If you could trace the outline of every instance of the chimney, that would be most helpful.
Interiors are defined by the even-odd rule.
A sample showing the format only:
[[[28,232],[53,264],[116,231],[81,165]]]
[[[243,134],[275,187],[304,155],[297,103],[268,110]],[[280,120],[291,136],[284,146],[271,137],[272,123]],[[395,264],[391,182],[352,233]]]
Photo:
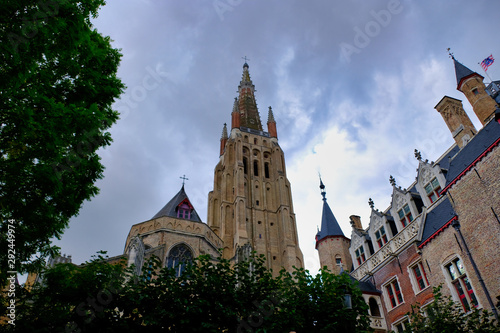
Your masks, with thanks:
[[[440,113],[449,129],[455,141],[459,148],[463,148],[477,132],[475,128],[463,107],[462,101],[445,95],[441,100],[434,108]]]
[[[355,215],[351,215],[350,217],[350,221],[352,228],[359,229],[363,230],[362,223],[361,225],[361,220],[360,216]]]

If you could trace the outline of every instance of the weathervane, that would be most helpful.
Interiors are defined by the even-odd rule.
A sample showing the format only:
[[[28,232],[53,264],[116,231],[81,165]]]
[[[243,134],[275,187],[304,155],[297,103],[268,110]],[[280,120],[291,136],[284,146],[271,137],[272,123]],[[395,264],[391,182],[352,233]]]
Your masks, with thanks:
[[[450,48],[447,48],[448,53],[451,58],[454,59],[454,57],[453,53],[452,53]]]
[[[182,177],[178,177],[183,180],[182,185],[184,186],[186,180],[190,180],[187,178],[186,177],[184,174]]]

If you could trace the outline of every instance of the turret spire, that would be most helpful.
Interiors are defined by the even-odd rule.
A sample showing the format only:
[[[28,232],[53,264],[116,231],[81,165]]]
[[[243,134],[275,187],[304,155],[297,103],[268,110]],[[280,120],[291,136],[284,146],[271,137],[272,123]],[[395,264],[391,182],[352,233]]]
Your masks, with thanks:
[[[323,198],[323,205],[322,218],[321,229],[316,236],[316,240],[317,244],[323,239],[329,236],[343,236],[345,237],[339,224],[336,219],[327,202],[326,195],[325,186],[320,177],[320,186],[321,194]]]
[[[228,139],[228,135],[227,126],[225,122],[224,124],[221,137],[220,144],[220,156],[223,154],[225,150],[225,146]]]

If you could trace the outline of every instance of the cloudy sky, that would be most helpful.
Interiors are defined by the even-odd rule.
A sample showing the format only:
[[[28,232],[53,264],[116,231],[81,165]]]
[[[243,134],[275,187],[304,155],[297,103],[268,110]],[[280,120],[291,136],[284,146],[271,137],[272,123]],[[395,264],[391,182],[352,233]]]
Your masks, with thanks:
[[[83,206],[79,216],[73,218],[59,245],[62,253],[72,255],[75,263],[84,262],[101,249],[111,256],[123,253],[126,237],[132,225],[150,219],[177,193],[182,184],[181,175],[187,176],[186,190],[201,218],[206,221],[208,192],[213,188],[213,171],[219,157],[219,141],[223,124],[229,123],[232,105],[242,73],[243,57],[247,56],[263,123],[267,120],[267,107],[272,105],[277,123],[279,142],[286,154],[287,174],[291,183],[300,243],[307,268],[314,272],[320,267],[314,239],[321,218],[322,205],[318,176],[320,172],[326,187],[328,201],[346,236],[350,237],[349,215],[360,215],[365,228],[369,219],[368,198],[373,198],[376,208],[383,210],[390,204],[391,188],[388,179],[391,174],[403,188],[415,180],[417,163],[413,155],[414,148],[421,150],[424,159],[435,160],[453,143],[452,136],[434,107],[445,94],[465,101],[464,105],[476,127],[480,126],[464,96],[457,90],[453,64],[446,51],[449,46],[459,62],[485,76],[478,62],[491,54],[500,57],[500,47],[496,35],[500,1],[397,1],[393,0],[297,1],[225,0],[187,1],[165,0],[109,0],[94,23],[100,32],[111,37],[116,48],[122,49],[123,57],[118,73],[128,89],[114,107],[121,112],[121,119],[110,129],[114,142],[99,153],[105,166],[105,178],[97,183],[101,193]],[[489,68],[488,74],[495,79],[500,79],[500,60]]]

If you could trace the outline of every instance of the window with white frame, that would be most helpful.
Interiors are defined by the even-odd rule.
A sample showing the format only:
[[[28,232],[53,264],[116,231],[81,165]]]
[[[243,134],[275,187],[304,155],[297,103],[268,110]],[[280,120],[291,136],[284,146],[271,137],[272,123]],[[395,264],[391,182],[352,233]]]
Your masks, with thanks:
[[[361,265],[366,259],[364,251],[364,247],[362,246],[359,247],[359,248],[355,250],[356,258],[358,265]]]
[[[397,279],[393,279],[388,283],[384,285],[384,287],[388,301],[389,309],[390,309],[394,308],[403,303],[403,295],[402,295],[398,280]]]
[[[421,261],[410,267],[412,279],[411,279],[413,283],[415,291],[418,292],[423,290],[429,286],[429,282],[428,281],[426,272],[424,267]]]
[[[375,232],[376,241],[380,248],[384,246],[387,242],[387,237],[384,226],[383,226]]]
[[[462,261],[460,258],[456,258],[449,263],[445,265],[446,274],[450,280],[461,303],[465,312],[471,311],[471,306],[476,307],[478,306],[478,302],[474,292],[473,288],[469,279],[466,274],[464,266]]]
[[[404,229],[409,223],[413,221],[413,216],[412,216],[410,208],[408,204],[405,204],[402,209],[399,210],[398,213],[400,221]]]
[[[409,320],[408,317],[405,317],[405,318],[393,324],[393,330],[397,333],[401,333],[405,331],[409,324]]]
[[[441,187],[437,179],[438,178],[433,178],[429,183],[424,186],[425,190],[428,197],[431,203],[435,202],[440,196],[440,193]]]

